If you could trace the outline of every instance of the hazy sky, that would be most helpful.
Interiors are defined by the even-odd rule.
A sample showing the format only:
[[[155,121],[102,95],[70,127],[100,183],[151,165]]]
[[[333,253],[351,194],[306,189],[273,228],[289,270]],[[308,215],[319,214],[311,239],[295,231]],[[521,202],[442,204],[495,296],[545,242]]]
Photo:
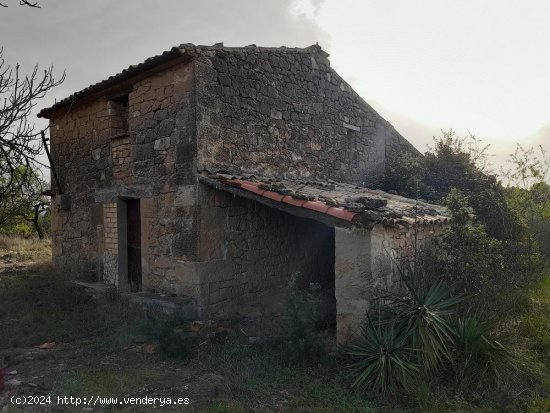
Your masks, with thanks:
[[[513,151],[514,143],[550,145],[550,1],[460,0],[217,0],[147,0],[41,0],[41,10],[18,6],[18,0],[3,0],[10,8],[0,8],[0,41],[7,63],[20,62],[24,70],[30,70],[35,63],[45,66],[53,64],[60,73],[66,69],[68,79],[44,100],[42,107],[143,60],[181,43],[210,44],[222,41],[228,46],[241,46],[253,43],[264,46],[307,46],[317,42],[330,54],[331,64],[371,105],[422,151],[440,129],[452,128],[461,133],[471,132],[491,143],[492,151],[501,155]]]

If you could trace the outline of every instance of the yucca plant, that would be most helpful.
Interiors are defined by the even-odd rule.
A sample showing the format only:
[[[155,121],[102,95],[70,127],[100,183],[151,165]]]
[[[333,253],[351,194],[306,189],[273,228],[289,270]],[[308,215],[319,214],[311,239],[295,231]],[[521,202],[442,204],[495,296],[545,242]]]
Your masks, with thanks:
[[[358,343],[350,347],[347,353],[358,360],[350,366],[355,379],[352,386],[359,390],[372,390],[376,392],[386,394],[401,389],[409,389],[420,369],[415,360],[415,355],[408,342],[411,333],[405,326],[392,323],[373,323],[368,317]]]
[[[404,326],[411,332],[411,347],[417,351],[418,361],[428,369],[434,369],[445,359],[450,359],[454,335],[451,319],[452,315],[457,311],[458,304],[465,298],[453,295],[452,290],[440,282],[430,285],[426,285],[407,274],[402,273],[402,279],[406,288],[405,295],[391,294],[385,297],[387,303],[393,316],[386,322],[395,323]]]

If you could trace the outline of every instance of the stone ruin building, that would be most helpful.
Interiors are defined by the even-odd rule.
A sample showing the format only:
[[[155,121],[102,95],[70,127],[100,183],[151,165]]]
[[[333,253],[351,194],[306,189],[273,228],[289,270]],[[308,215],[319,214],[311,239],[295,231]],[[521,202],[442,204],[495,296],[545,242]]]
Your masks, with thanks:
[[[182,297],[191,317],[202,319],[241,316],[275,319],[285,313],[287,277],[296,273],[301,287],[315,281],[322,286],[322,304],[327,327],[334,328],[339,342],[343,343],[362,322],[376,288],[389,288],[397,279],[392,260],[415,242],[431,236],[448,218],[445,209],[367,188],[381,178],[389,161],[401,152],[418,153],[386,120],[382,119],[330,66],[328,55],[317,45],[304,48],[231,47],[182,44],[91,86],[41,111],[39,116],[50,120],[51,153],[54,169],[52,230],[54,267],[68,276],[114,285],[119,291]]]

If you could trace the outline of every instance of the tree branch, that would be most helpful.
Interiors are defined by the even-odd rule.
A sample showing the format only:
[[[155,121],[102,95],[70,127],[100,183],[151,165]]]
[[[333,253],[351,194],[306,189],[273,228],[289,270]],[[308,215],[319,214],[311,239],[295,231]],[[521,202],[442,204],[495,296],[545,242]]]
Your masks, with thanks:
[[[38,2],[33,2],[26,0],[20,0],[19,5],[22,5],[27,6],[33,8],[41,8],[41,7]],[[8,8],[7,7],[9,6],[3,3],[0,3],[0,7]]]
[[[19,64],[12,67],[6,64],[3,58],[2,49],[0,49],[0,225],[13,217],[15,212],[19,210],[27,214],[36,206],[43,202],[40,194],[45,190],[41,175],[40,168],[45,165],[37,159],[43,152],[46,140],[44,131],[35,132],[33,123],[29,121],[29,117],[38,100],[45,96],[48,91],[63,82],[65,78],[65,72],[58,81],[53,76],[53,66],[41,71],[36,65],[29,75],[22,75]],[[31,7],[38,3],[28,3]]]

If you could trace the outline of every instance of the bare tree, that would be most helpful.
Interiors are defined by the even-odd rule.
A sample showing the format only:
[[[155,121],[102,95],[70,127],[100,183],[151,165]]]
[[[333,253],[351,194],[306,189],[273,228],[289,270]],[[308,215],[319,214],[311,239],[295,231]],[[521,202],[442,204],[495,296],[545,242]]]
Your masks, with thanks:
[[[22,5],[28,6],[34,8],[38,8],[42,7],[37,3],[39,2],[33,2],[26,0],[20,0],[19,4]],[[0,3],[0,7],[7,7],[9,6],[3,3]]]
[[[13,68],[6,64],[0,48],[0,206],[12,205],[14,200],[19,200],[22,194],[32,196],[37,187],[36,182],[39,177],[41,167],[49,167],[38,160],[44,145],[41,136],[45,131],[36,131],[33,123],[29,121],[29,117],[38,100],[45,96],[46,92],[63,82],[65,78],[64,72],[59,80],[55,80],[52,67],[42,71],[36,65],[30,75],[22,75],[18,64]]]

